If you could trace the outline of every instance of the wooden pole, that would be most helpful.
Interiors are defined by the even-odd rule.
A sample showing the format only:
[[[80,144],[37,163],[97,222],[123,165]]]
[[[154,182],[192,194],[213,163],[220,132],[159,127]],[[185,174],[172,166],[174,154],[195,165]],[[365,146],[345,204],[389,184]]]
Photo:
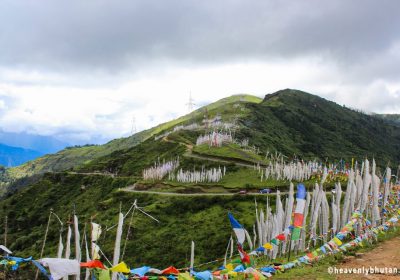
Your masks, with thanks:
[[[289,262],[291,254],[291,249],[292,239],[290,235],[289,246],[288,258],[288,262]]]
[[[5,219],[5,224],[4,239],[4,246],[7,247],[7,239],[8,223],[8,217],[6,214]],[[5,279],[7,279],[8,275],[7,276],[7,271],[6,269],[4,273]],[[5,255],[7,254],[6,252]]]
[[[8,217],[6,214],[5,219],[5,226],[4,241],[4,246],[8,247],[7,246],[7,240],[8,224]]]
[[[44,250],[47,238],[49,227],[51,219],[51,216],[53,209],[50,209],[50,212],[47,225],[44,238],[42,246],[40,256],[40,260],[43,256]],[[37,280],[39,275],[39,269],[36,270],[35,280]]]

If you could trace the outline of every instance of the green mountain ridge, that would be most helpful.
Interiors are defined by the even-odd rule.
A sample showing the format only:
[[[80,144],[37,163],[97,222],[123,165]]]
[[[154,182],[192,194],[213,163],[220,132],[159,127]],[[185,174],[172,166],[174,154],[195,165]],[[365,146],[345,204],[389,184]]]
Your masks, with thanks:
[[[148,265],[161,268],[171,265],[187,267],[189,263],[190,243],[193,239],[196,244],[196,264],[221,258],[224,254],[231,231],[226,215],[229,210],[249,231],[254,225],[254,197],[237,195],[223,196],[190,196],[190,193],[236,193],[242,189],[256,190],[266,187],[277,187],[284,191],[290,183],[286,181],[276,181],[260,182],[259,174],[252,167],[256,164],[268,164],[265,153],[282,152],[288,158],[318,159],[333,161],[343,159],[349,162],[354,158],[360,160],[367,156],[376,158],[380,167],[385,167],[389,163],[397,166],[400,161],[400,128],[380,118],[360,113],[314,95],[295,90],[287,89],[266,96],[263,100],[248,96],[230,97],[195,111],[186,116],[144,132],[136,144],[129,144],[119,149],[110,148],[106,154],[99,154],[69,167],[74,171],[45,172],[41,178],[16,189],[0,201],[1,215],[9,217],[8,228],[9,247],[18,255],[38,257],[50,208],[58,214],[63,222],[69,221],[74,208],[79,218],[81,231],[91,219],[105,226],[115,225],[120,207],[125,214],[136,198],[143,209],[160,220],[160,225],[135,212],[132,232],[126,247],[125,262],[134,267]],[[225,166],[227,175],[218,183],[184,184],[165,178],[153,181],[143,181],[142,171],[158,161],[178,159],[182,169],[187,170]],[[205,116],[210,119],[219,116],[226,122],[234,121],[236,126],[230,133],[238,140],[249,139],[249,146],[245,149],[235,142],[215,149],[206,145],[195,146],[197,137],[213,130],[213,127],[173,131],[174,126],[201,122]],[[57,221],[52,221],[45,252],[45,256],[54,256],[58,242],[59,228]],[[113,251],[115,228],[104,234],[99,245],[110,259]],[[125,188],[133,186],[163,192],[185,193],[187,196],[162,195],[130,192]],[[265,205],[266,197],[259,197],[258,203]],[[0,219],[0,228],[4,228],[4,219]],[[274,196],[270,196],[270,204],[274,205]],[[62,162],[63,158],[60,153],[57,160]],[[307,187],[311,186],[313,182],[307,182]],[[124,238],[128,230],[125,225]]]
[[[332,160],[341,158],[350,159],[354,157],[360,159],[367,157],[376,157],[383,165],[389,162],[400,162],[400,132],[399,128],[379,118],[358,112],[342,106],[317,96],[296,90],[286,89],[267,96],[261,104],[250,105],[252,113],[248,119],[243,121],[244,128],[242,136],[250,138],[256,146],[265,149],[278,151],[288,156],[296,155],[302,158],[310,158],[317,157],[321,159],[328,158]]]
[[[93,159],[108,155],[117,150],[121,150],[130,148],[148,139],[161,132],[194,119],[202,119],[205,109],[211,112],[217,110],[235,102],[250,103],[261,102],[261,98],[245,94],[240,94],[225,98],[194,111],[189,114],[146,130],[137,133],[129,137],[116,139],[109,142],[103,145],[90,145],[79,147],[68,148],[54,154],[49,154],[14,168],[9,169],[9,173],[10,177],[16,179],[37,174],[42,174],[46,172],[55,172],[67,170],[79,165],[90,162]]]

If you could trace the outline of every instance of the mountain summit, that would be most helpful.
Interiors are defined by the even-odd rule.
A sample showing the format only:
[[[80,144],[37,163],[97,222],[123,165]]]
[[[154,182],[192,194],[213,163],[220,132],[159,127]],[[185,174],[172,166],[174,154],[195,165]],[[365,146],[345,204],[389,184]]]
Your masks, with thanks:
[[[400,130],[398,126],[375,115],[368,115],[340,105],[315,95],[292,89],[284,89],[271,94],[267,94],[264,99],[245,94],[228,97],[198,109],[189,114],[147,130],[138,133],[126,138],[115,139],[104,145],[77,147],[65,149],[57,153],[48,155],[10,170],[11,177],[17,178],[52,171],[61,171],[82,166],[94,164],[99,159],[113,158],[117,151],[129,150],[138,145],[147,146],[160,145],[154,138],[170,132],[182,126],[193,124],[202,125],[205,118],[210,119],[217,117],[226,122],[236,123],[235,134],[238,139],[249,139],[250,144],[256,146],[262,151],[279,152],[288,157],[331,159],[377,157],[384,163],[398,161],[400,157]],[[183,130],[176,133],[186,135],[190,132]]]

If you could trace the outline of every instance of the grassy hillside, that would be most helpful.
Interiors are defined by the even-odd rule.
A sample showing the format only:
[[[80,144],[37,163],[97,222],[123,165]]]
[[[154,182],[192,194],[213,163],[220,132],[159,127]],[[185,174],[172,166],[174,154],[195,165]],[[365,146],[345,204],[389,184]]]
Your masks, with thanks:
[[[226,212],[231,211],[250,229],[253,223],[253,197],[240,196],[224,197],[184,197],[162,196],[129,193],[118,190],[130,184],[129,179],[114,178],[99,176],[86,176],[67,174],[48,174],[39,182],[0,202],[2,216],[9,215],[9,229],[8,240],[10,249],[18,255],[38,257],[50,207],[59,215],[63,222],[67,222],[75,207],[80,220],[80,226],[83,231],[84,224],[89,222],[92,215],[96,222],[109,227],[117,223],[117,216],[121,202],[123,213],[127,211],[134,200],[138,198],[138,204],[155,217],[160,220],[159,224],[146,218],[139,213],[135,213],[133,225],[133,232],[128,243],[125,260],[136,267],[143,265],[151,265],[161,267],[173,264],[179,267],[187,266],[190,253],[190,243],[193,239],[196,244],[196,263],[212,260],[223,256],[231,231]],[[51,225],[45,253],[49,256],[55,256],[60,224],[53,218]],[[112,249],[115,232],[115,228],[104,235],[100,240],[100,245],[109,258],[112,256]],[[4,226],[4,219],[0,219],[0,229]],[[124,226],[124,239],[128,227]]]
[[[295,155],[305,158],[338,159],[343,158],[349,160],[353,157],[359,158],[368,157],[375,157],[380,160],[380,164],[395,163],[400,161],[400,131],[399,127],[391,125],[379,118],[360,113],[314,95],[308,94],[300,91],[287,89],[266,96],[262,103],[248,105],[252,113],[247,118],[242,120],[243,128],[240,136],[249,138],[253,144],[265,150],[278,151],[290,157]]]
[[[263,101],[249,96],[236,96],[224,99],[183,117],[128,138],[118,139],[102,146],[92,146],[70,149],[11,170],[19,175],[71,169],[75,172],[47,173],[36,181],[25,180],[24,187],[0,201],[1,216],[9,215],[9,245],[17,254],[38,256],[48,214],[52,207],[65,223],[75,208],[81,222],[81,229],[91,218],[105,226],[115,225],[120,205],[125,213],[135,199],[151,214],[161,220],[160,225],[136,212],[134,219],[133,233],[129,238],[125,260],[136,267],[146,264],[161,267],[173,264],[179,267],[188,265],[190,241],[196,241],[196,263],[207,261],[223,256],[231,232],[226,215],[228,210],[234,212],[238,219],[250,230],[254,222],[254,196],[169,196],[127,192],[122,189],[137,183],[153,190],[183,192],[235,192],[240,188],[255,189],[266,187],[287,187],[288,182],[260,182],[258,173],[251,167],[257,162],[266,163],[265,152],[278,151],[289,157],[296,155],[303,158],[344,159],[348,162],[352,158],[375,157],[382,166],[390,162],[396,165],[400,160],[400,128],[376,117],[362,114],[316,96],[293,90],[285,90],[266,96]],[[154,182],[143,182],[142,171],[157,161],[176,159],[179,155],[181,168],[188,170],[226,165],[227,175],[217,184],[182,184],[165,179]],[[234,121],[238,126],[233,133],[239,140],[248,138],[250,142],[261,150],[260,154],[245,150],[234,144],[221,147],[195,146],[196,138],[207,131],[203,129],[183,130],[171,133],[156,140],[153,136],[159,136],[172,131],[175,125],[185,125],[201,121],[205,115],[210,118],[220,115],[224,121]],[[55,255],[59,228],[57,222],[53,220],[46,253],[49,257]],[[106,233],[100,243],[107,255],[111,257],[115,228]],[[266,196],[259,197],[259,202],[265,206]],[[4,220],[0,218],[0,229],[4,224]]]
[[[142,131],[126,138],[115,139],[104,145],[91,145],[80,147],[74,147],[66,149],[54,154],[50,154],[29,162],[17,167],[9,169],[9,177],[14,178],[19,178],[30,175],[52,171],[60,171],[67,170],[79,165],[90,162],[91,160],[108,155],[115,151],[130,148],[164,131],[171,129],[177,125],[187,124],[194,121],[201,122],[206,112],[211,118],[218,113],[222,115],[223,119],[231,119],[237,116],[244,116],[247,112],[244,106],[232,106],[235,104],[240,104],[257,103],[262,101],[262,99],[251,95],[242,94],[240,95],[234,95],[220,100],[203,107],[189,114],[171,121],[164,123],[150,129]]]

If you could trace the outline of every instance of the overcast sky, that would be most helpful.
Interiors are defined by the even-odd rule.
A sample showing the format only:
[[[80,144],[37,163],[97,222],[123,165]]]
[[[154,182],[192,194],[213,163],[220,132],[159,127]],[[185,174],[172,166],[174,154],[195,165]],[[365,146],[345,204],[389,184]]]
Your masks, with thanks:
[[[138,131],[187,113],[185,105],[191,91],[196,104],[202,105],[236,93],[249,93],[262,97],[266,94],[285,88],[297,88],[349,106],[378,113],[400,113],[400,1],[352,0],[334,1],[224,0],[220,1],[144,0],[111,1],[91,0],[30,1],[4,0],[0,2],[0,126],[3,130],[16,132],[23,131],[45,135],[53,135],[63,140],[78,143],[97,143],[130,134],[133,117]]]

